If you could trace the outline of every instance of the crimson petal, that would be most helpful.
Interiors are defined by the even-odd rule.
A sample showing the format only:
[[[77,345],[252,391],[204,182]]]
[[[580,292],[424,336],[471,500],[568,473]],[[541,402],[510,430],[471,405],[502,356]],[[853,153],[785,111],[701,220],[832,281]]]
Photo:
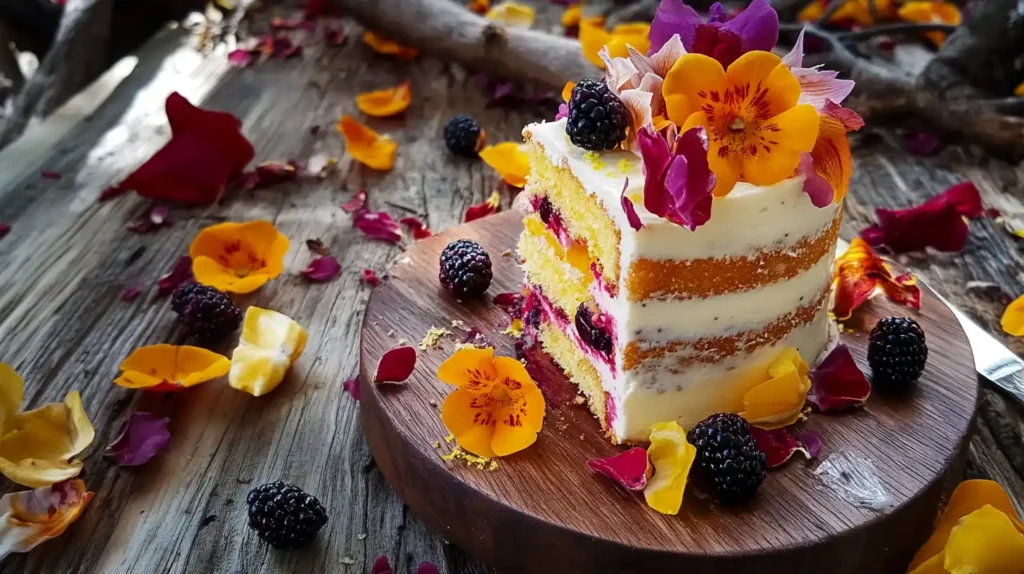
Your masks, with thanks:
[[[400,223],[409,227],[414,239],[423,239],[432,236],[432,232],[428,229],[426,224],[422,220],[417,217],[411,216],[407,216],[400,219]]]
[[[650,474],[650,467],[646,449],[639,447],[635,447],[614,456],[601,459],[592,459],[588,461],[588,467],[593,471],[608,477],[627,490],[636,491],[642,491],[645,487]]]
[[[622,208],[625,213],[628,222],[631,228],[637,231],[643,227],[643,223],[637,213],[634,205],[632,201],[625,193],[628,187],[629,179],[626,177],[620,198]]]
[[[326,282],[335,278],[340,272],[342,268],[335,256],[328,255],[318,257],[311,261],[307,267],[300,273],[313,282]]]
[[[917,206],[897,210],[882,208],[876,209],[877,224],[870,226],[861,232],[861,237],[873,246],[884,245],[894,253],[901,253],[924,250],[929,247],[943,252],[957,252],[963,249],[968,238],[969,230],[965,217],[971,218],[983,216],[984,212],[979,192],[973,182],[964,182],[953,186],[942,193]]]
[[[362,278],[363,282],[370,286],[371,288],[376,287],[380,284],[380,278],[376,274],[374,270],[366,268],[362,272]]]
[[[167,295],[174,291],[181,283],[195,280],[192,271],[192,262],[191,257],[186,255],[179,257],[171,271],[162,276],[158,280],[158,295],[161,296]]]
[[[382,355],[374,375],[374,382],[378,384],[385,383],[403,383],[412,373],[417,362],[416,349],[410,346],[401,346],[389,350]]]
[[[348,201],[342,204],[341,205],[341,209],[347,213],[354,213],[365,209],[368,197],[368,192],[364,189],[359,189],[357,193]]]
[[[768,469],[777,468],[792,458],[796,452],[800,452],[809,459],[815,458],[820,451],[820,438],[815,433],[809,432],[794,436],[788,429],[784,428],[772,430],[767,430],[751,426],[751,432],[759,448],[766,456]]]
[[[375,560],[370,570],[370,574],[392,574],[392,570],[387,557],[382,555]]]
[[[358,229],[371,238],[378,239],[391,243],[396,244],[402,241],[403,235],[401,230],[388,213],[382,212],[360,211],[353,217],[353,223]]]
[[[822,412],[860,406],[865,403],[871,391],[871,385],[856,363],[848,347],[840,343],[829,354],[818,367],[809,373],[811,387],[806,399]]]
[[[343,383],[343,389],[350,394],[355,401],[360,400],[360,395],[359,380],[358,376],[345,380]]]

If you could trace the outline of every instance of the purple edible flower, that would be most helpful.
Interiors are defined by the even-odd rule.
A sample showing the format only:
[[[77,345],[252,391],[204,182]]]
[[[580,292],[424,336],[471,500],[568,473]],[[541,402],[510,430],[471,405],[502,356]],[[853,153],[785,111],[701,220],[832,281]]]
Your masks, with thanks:
[[[639,131],[637,141],[645,171],[644,206],[650,212],[691,230],[707,222],[710,217],[716,179],[709,167],[707,158],[708,148],[706,133],[702,127],[694,127],[677,137],[671,132],[665,138],[650,128],[644,128]]]
[[[159,417],[147,412],[132,412],[117,438],[105,449],[105,455],[114,459],[122,466],[138,466],[144,464],[160,451],[165,448],[170,438],[170,434],[167,428],[170,419],[163,417]]]
[[[707,22],[702,22],[699,14],[681,0],[662,0],[657,10],[649,32],[650,46],[649,54],[655,53],[675,34],[679,34],[686,52],[704,54],[714,58],[726,67],[744,53],[756,50],[771,51],[777,43],[779,30],[779,16],[766,0],[755,0],[744,10],[730,19],[721,4],[716,3],[711,6]]]

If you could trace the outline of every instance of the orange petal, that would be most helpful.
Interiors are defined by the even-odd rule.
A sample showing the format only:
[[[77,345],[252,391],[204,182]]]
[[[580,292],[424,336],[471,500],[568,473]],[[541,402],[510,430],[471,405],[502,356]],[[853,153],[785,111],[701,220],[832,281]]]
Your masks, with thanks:
[[[797,168],[801,153],[811,151],[817,138],[819,126],[819,114],[810,104],[800,104],[768,120],[759,133],[766,139],[771,138],[778,144],[767,148],[751,143],[754,154],[742,153],[742,179],[755,185],[773,185],[791,176]]]
[[[911,563],[909,570],[913,570],[943,552],[952,531],[963,518],[987,505],[992,507],[1005,514],[1018,532],[1024,535],[1024,526],[1019,519],[1012,501],[1000,485],[992,480],[968,480],[959,484],[951,496],[938,522],[932,535],[918,551]]]
[[[356,98],[356,104],[360,110],[368,115],[376,117],[389,117],[404,112],[409,106],[412,98],[409,81],[407,80],[396,86],[360,94]]]
[[[447,384],[459,387],[465,387],[474,392],[481,392],[488,391],[498,377],[494,361],[494,349],[490,347],[484,348],[464,347],[459,349],[440,365],[437,371],[437,378]]]
[[[1005,333],[1015,336],[1024,336],[1024,294],[1009,304],[1004,311],[1001,320],[1001,326]]]
[[[1022,82],[1016,86],[1013,92],[1015,96],[1024,98],[1024,82]]]
[[[398,144],[386,136],[381,135],[362,124],[349,115],[343,115],[337,126],[344,137],[348,153],[357,161],[375,170],[384,171],[392,169]]]
[[[230,362],[226,357],[205,349],[196,347],[159,344],[139,348],[132,352],[120,365],[121,375],[114,383],[127,388],[139,388],[156,391],[180,390],[225,375],[230,368]]]
[[[800,94],[799,82],[786,66],[781,64],[781,58],[773,53],[761,51],[751,51],[742,55],[729,66],[726,72],[728,86],[745,90],[748,95],[746,100],[748,103],[755,93],[758,86],[764,90],[763,98],[769,105],[765,113],[769,118],[793,107],[796,103]],[[748,116],[754,115],[748,112]]]
[[[487,19],[507,26],[521,28],[530,28],[534,22],[536,10],[531,6],[511,1],[505,1],[491,8],[485,15]]]
[[[564,86],[562,91],[561,96],[564,102],[568,102],[570,100],[572,91],[576,84],[576,82],[568,81]],[[1024,84],[1021,85],[1024,86]]]
[[[835,193],[834,202],[838,203],[844,198],[848,190],[850,179],[852,175],[852,158],[850,147],[845,128],[840,120],[830,115],[825,114],[820,116],[818,137],[811,152],[815,170],[820,175],[830,184]]]
[[[479,155],[483,161],[496,170],[507,184],[521,188],[525,186],[527,177],[530,172],[529,156],[522,150],[521,144],[513,142],[506,142],[498,144],[487,146],[480,150]]]
[[[563,13],[561,17],[561,26],[566,29],[578,27],[582,19],[583,10],[582,9],[582,4],[577,4],[567,8]]]
[[[366,31],[363,36],[363,42],[377,52],[383,54],[390,55],[394,55],[402,59],[413,59],[418,56],[418,51],[414,49],[404,47],[393,41],[370,31]]]
[[[486,13],[490,8],[490,0],[470,0],[468,7],[470,11],[481,15]]]
[[[612,37],[604,28],[603,23],[603,18],[599,17],[593,18],[583,18],[579,24],[579,39],[584,57],[590,62],[599,68],[604,69],[605,65],[599,54],[602,48],[611,41]]]
[[[453,390],[444,400],[441,407],[441,418],[443,423],[462,448],[479,456],[490,457],[496,456],[491,446],[495,432],[493,402],[487,393],[475,393],[464,387]]]
[[[750,423],[766,430],[771,430],[791,425],[799,419],[810,387],[807,365],[794,349],[785,349],[768,368],[768,374],[771,378],[748,391],[744,396],[744,412],[739,414]]]
[[[1024,536],[1015,528],[1010,516],[990,505],[986,505],[960,520],[950,534],[944,552],[944,567],[951,573],[1019,574],[1024,566]]]
[[[813,1],[798,13],[797,19],[801,22],[817,22],[824,14],[824,6],[817,1]]]
[[[283,272],[284,257],[289,247],[289,241],[270,221],[253,221],[243,223],[227,222],[210,226],[202,230],[192,242],[189,251],[193,261],[193,274],[198,282],[229,292],[246,293],[253,291]]]
[[[699,93],[709,94],[713,91],[722,91],[726,78],[726,72],[718,61],[706,55],[688,53],[680,57],[668,72],[662,86],[662,92],[665,99],[669,119],[679,125],[686,123],[691,115],[699,110],[703,99]]]

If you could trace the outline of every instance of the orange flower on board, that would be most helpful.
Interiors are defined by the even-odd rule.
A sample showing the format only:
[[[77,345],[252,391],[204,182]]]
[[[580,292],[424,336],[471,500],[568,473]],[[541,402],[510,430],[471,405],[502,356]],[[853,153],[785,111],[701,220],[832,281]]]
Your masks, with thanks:
[[[599,17],[581,19],[579,23],[579,38],[584,56],[589,61],[601,69],[605,69],[605,63],[599,55],[603,47],[608,46],[609,58],[627,58],[629,54],[627,46],[631,46],[642,54],[646,54],[650,47],[649,33],[650,24],[638,22],[620,24],[610,31],[605,30],[603,18]]]
[[[794,423],[800,418],[811,384],[808,374],[809,368],[795,349],[787,348],[769,365],[767,373],[768,379],[749,390],[743,397],[745,411],[739,414],[751,424],[767,431],[785,427]]]
[[[510,357],[495,357],[493,348],[464,347],[458,350],[438,368],[437,375],[442,382],[458,387],[445,398],[441,408],[442,422],[465,450],[484,457],[505,456],[522,450],[534,443],[542,427],[545,411],[544,397],[521,363]]]
[[[249,294],[282,273],[285,255],[289,247],[289,239],[279,232],[271,222],[262,220],[242,223],[228,222],[213,225],[203,229],[192,242],[188,253],[192,259],[192,268],[196,281],[226,292]]]
[[[410,82],[407,80],[396,86],[359,94],[356,98],[357,107],[365,114],[376,117],[390,117],[404,112],[411,103],[412,96],[410,88]]]
[[[962,17],[960,11],[954,3],[940,1],[914,1],[908,2],[901,6],[898,11],[899,17],[909,22],[960,25]],[[940,47],[946,39],[946,33],[938,31],[924,33],[936,47]]]
[[[796,104],[801,92],[799,82],[779,57],[769,52],[751,51],[742,55],[725,70],[716,59],[700,54],[685,54],[676,61],[664,80],[663,89],[669,119],[683,132],[698,126],[706,129],[709,142],[708,162],[717,179],[714,196],[725,196],[739,180],[756,185],[772,185],[794,175],[802,153],[811,151],[818,136],[820,116],[811,104]]]
[[[379,134],[356,120],[352,116],[344,115],[336,126],[341,133],[346,143],[346,150],[355,160],[373,169],[381,171],[387,171],[393,168],[398,144],[389,137]]]
[[[886,20],[894,18],[896,14],[892,0],[848,0],[829,17],[829,23],[835,24],[846,23],[854,23],[862,27],[870,26],[876,24],[875,14],[879,20]],[[824,14],[828,4],[828,0],[816,0],[800,11],[797,19],[802,22],[817,22]],[[869,3],[874,1],[874,14]]]
[[[170,392],[179,391],[190,387],[228,374],[231,364],[229,358],[200,347],[157,344],[136,349],[120,364],[121,374],[114,382],[118,385],[127,388],[158,392]]]
[[[366,31],[363,36],[363,43],[378,53],[388,55],[393,55],[401,59],[411,60],[418,56],[418,51],[414,49],[405,47],[372,31]]]
[[[952,495],[931,536],[915,555],[908,569],[909,574],[977,573],[982,574],[1017,574],[1024,563],[1024,527],[1010,498],[998,483],[988,480],[967,480],[958,485]]]
[[[514,142],[506,142],[498,144],[487,146],[480,150],[479,155],[483,161],[496,170],[506,183],[515,187],[521,188],[525,186],[527,177],[530,172],[529,156],[522,150],[522,145]]]

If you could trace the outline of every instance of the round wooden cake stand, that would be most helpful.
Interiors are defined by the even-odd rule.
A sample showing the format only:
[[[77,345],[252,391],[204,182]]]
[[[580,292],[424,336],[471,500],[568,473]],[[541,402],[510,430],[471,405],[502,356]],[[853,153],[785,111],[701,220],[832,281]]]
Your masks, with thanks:
[[[913,315],[926,332],[930,351],[925,374],[912,392],[894,397],[875,391],[864,409],[825,415],[813,412],[803,427],[821,434],[823,446],[819,459],[806,462],[799,454],[769,475],[753,502],[741,507],[722,507],[693,487],[687,490],[682,511],[676,516],[661,515],[646,506],[642,494],[629,493],[587,469],[588,459],[610,456],[623,449],[607,443],[586,407],[572,402],[574,393],[566,383],[543,382],[549,410],[536,444],[521,452],[500,459],[497,470],[487,471],[440,459],[450,448],[438,409],[451,388],[435,379],[436,368],[453,352],[457,340],[443,340],[441,347],[421,353],[414,373],[405,385],[374,386],[371,377],[382,354],[403,340],[415,347],[430,327],[451,327],[453,319],[482,330],[500,355],[515,356],[513,339],[502,333],[509,319],[489,298],[498,293],[520,290],[522,276],[511,253],[521,229],[521,214],[507,211],[414,243],[370,299],[361,334],[361,416],[371,450],[386,479],[413,511],[448,540],[504,572],[619,572],[752,573],[902,574],[916,549],[927,538],[944,500],[961,477],[979,393],[969,343],[951,312],[926,290],[920,312],[875,297],[857,312],[842,337],[864,369],[867,333],[879,318],[890,315]],[[460,303],[443,292],[437,280],[439,253],[452,239],[474,238],[489,251],[495,276],[485,301]],[[851,455],[870,462],[887,499],[879,510],[853,504],[840,483],[827,484],[815,470],[832,456]],[[839,473],[839,480],[857,484],[858,477]]]

